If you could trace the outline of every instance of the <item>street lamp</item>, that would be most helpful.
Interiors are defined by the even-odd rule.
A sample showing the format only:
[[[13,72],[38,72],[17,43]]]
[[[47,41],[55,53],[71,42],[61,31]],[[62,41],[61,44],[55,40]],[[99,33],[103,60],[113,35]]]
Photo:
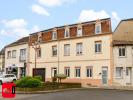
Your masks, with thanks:
[[[35,65],[34,76],[36,75],[36,62],[37,54],[37,50],[40,49],[40,42],[38,41],[34,43],[32,43],[32,47],[35,51]]]

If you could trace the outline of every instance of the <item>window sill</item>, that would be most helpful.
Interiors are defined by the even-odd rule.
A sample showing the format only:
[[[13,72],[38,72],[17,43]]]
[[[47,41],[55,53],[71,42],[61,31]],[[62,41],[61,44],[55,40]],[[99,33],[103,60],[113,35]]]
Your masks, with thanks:
[[[84,54],[76,54],[76,56],[82,56]]]
[[[57,55],[55,56],[51,56],[53,57],[57,57]]]
[[[78,79],[82,77],[74,77]]]
[[[41,59],[41,57],[37,57],[37,59]]]
[[[123,77],[115,77],[115,79],[123,79]]]
[[[119,58],[126,58],[126,56],[119,56]]]
[[[88,79],[93,79],[93,77],[85,77]]]
[[[95,52],[95,54],[102,54],[102,52]]]
[[[71,56],[69,55],[63,55],[66,56]]]

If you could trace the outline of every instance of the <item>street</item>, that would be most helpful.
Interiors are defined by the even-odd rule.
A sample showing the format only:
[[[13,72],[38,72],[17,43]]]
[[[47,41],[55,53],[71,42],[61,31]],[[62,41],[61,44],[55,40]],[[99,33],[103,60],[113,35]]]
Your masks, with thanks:
[[[133,91],[129,91],[117,90],[110,90],[94,89],[85,89],[83,90],[74,90],[70,91],[58,92],[53,93],[37,94],[28,94],[30,95],[26,94],[25,95],[23,94],[17,94],[16,98],[12,99],[9,100],[133,100]],[[0,98],[0,100],[6,100],[1,98]]]

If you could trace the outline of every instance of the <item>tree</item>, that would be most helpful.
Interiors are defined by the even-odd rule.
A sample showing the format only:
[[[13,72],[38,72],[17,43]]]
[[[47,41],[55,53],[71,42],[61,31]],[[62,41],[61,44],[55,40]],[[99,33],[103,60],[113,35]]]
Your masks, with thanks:
[[[58,74],[56,76],[59,80],[59,82],[60,84],[62,79],[66,79],[68,77],[64,74]]]

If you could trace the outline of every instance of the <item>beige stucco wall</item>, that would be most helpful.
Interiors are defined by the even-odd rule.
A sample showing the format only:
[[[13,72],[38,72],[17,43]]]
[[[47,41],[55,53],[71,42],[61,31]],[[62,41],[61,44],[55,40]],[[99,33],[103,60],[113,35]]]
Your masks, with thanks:
[[[20,49],[26,49],[26,51],[27,53],[26,53],[26,62],[27,62],[27,58],[28,58],[28,44],[21,44],[21,45],[11,46],[11,47],[7,47],[5,48],[5,68],[8,68],[9,66],[12,66],[14,63],[16,67],[24,67],[24,62],[21,62],[19,61],[19,57],[20,57]],[[16,58],[13,58],[12,57],[10,59],[9,58],[7,58],[7,53],[8,51],[16,50]],[[18,73],[18,77],[19,77],[19,73]],[[12,52],[11,52],[11,55],[12,55]],[[19,70],[19,69],[18,69]],[[19,71],[18,72],[19,72]]]
[[[2,55],[0,55],[0,69],[1,71],[3,66],[4,67],[3,65],[4,61],[4,56]]]
[[[74,77],[75,71],[75,67],[81,67],[81,77],[78,79],[87,79],[86,74],[86,66],[93,66],[93,78],[91,79],[101,80],[102,76],[102,75],[98,74],[102,72],[102,68],[103,66],[107,66],[108,68],[108,79],[111,80],[111,55],[110,55],[112,51],[111,50],[111,46],[112,34],[108,34],[108,35],[95,36],[91,37],[80,38],[67,40],[63,40],[59,42],[52,42],[41,44],[42,56],[42,57],[37,59],[37,68],[46,68],[46,78],[51,78],[51,68],[54,67],[58,67],[58,57],[52,57],[52,46],[56,44],[59,49],[59,73],[64,73],[64,67],[70,67],[70,78],[68,79],[75,79],[75,75]],[[32,68],[34,68],[34,52],[35,52],[33,48],[31,46],[30,49],[30,62],[29,66],[30,70],[29,71],[29,75],[32,75]],[[102,41],[102,53],[98,54],[95,53],[95,41]],[[83,55],[77,56],[76,53],[76,43],[80,43],[82,42],[83,44]],[[64,44],[70,44],[70,56],[64,56]]]
[[[120,46],[116,46],[113,48],[114,62],[114,85],[126,85],[126,67],[132,67],[132,73],[133,71],[133,49],[132,48],[133,46],[123,46],[126,47],[126,56],[124,57],[119,57],[119,47],[122,47]],[[116,78],[116,67],[123,67],[123,77],[121,78]],[[133,75],[132,76],[133,78]]]

